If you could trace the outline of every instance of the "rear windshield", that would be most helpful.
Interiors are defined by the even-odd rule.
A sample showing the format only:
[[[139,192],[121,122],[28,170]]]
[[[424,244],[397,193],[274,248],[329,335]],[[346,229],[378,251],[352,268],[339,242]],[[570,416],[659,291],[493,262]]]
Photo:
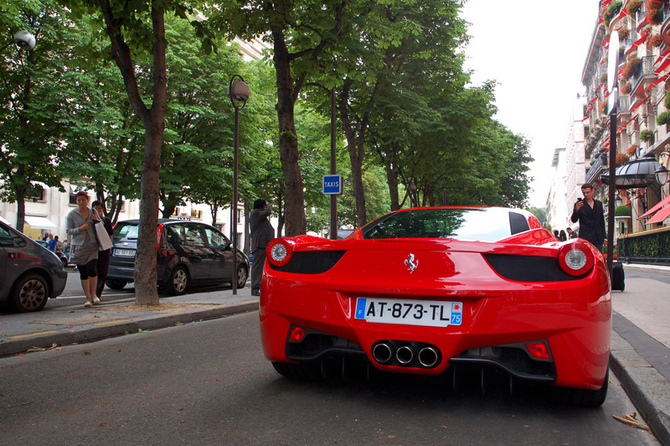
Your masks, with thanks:
[[[362,234],[365,239],[425,238],[450,239],[477,241],[497,241],[508,237],[515,233],[530,229],[527,222],[519,227],[518,221],[525,221],[524,215],[501,208],[471,209],[457,209],[431,208],[397,212],[383,217],[369,224],[362,228]]]
[[[139,226],[136,224],[130,224],[118,223],[114,230],[113,238],[116,240],[123,239],[138,239],[138,232]]]

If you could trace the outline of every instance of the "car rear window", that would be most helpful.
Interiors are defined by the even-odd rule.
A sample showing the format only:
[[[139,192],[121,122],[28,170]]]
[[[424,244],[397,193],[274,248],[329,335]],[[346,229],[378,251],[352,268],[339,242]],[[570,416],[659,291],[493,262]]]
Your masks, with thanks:
[[[519,228],[517,220],[510,217],[512,213],[506,209],[498,208],[474,209],[461,209],[431,208],[397,212],[383,217],[365,226],[361,231],[364,239],[425,238],[454,239],[476,241],[496,241],[509,237],[514,233],[529,229],[528,224],[523,228]],[[514,232],[511,224],[511,220],[515,222]]]
[[[137,224],[129,224],[119,223],[116,227],[114,231],[113,237],[115,240],[122,239],[138,239],[138,229],[139,229]]]

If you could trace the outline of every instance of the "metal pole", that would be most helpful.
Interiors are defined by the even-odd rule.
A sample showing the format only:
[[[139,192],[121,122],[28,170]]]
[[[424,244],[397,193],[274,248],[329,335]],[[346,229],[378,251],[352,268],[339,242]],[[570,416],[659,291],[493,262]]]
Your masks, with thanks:
[[[607,266],[611,276],[613,272],[614,232],[615,218],[614,214],[615,204],[616,180],[616,163],[617,143],[616,139],[617,123],[617,108],[616,101],[610,114],[610,139],[609,162],[609,172],[608,207],[608,221],[607,228],[608,232],[607,247]]]
[[[235,109],[234,138],[234,156],[233,169],[234,173],[233,186],[233,195],[231,205],[231,226],[232,256],[232,264],[233,268],[232,275],[232,290],[233,294],[237,294],[237,282],[238,278],[237,271],[238,262],[237,255],[237,216],[238,194],[238,162],[239,140],[239,112],[246,104],[246,102],[250,95],[249,89],[243,78],[239,74],[235,74],[231,79],[228,92],[232,104]],[[241,108],[235,101],[242,102]]]
[[[336,118],[335,95],[335,87],[331,91],[331,142],[330,165],[330,172],[333,176],[337,173],[336,168]],[[330,198],[330,223],[331,233],[330,238],[336,241],[337,237],[337,195],[331,193]]]
[[[233,198],[231,208],[231,234],[233,257],[232,263],[233,265],[232,294],[237,295],[237,217],[238,189],[238,159],[239,127],[239,108],[235,106],[234,146],[234,159],[233,168],[234,172],[233,187]]]

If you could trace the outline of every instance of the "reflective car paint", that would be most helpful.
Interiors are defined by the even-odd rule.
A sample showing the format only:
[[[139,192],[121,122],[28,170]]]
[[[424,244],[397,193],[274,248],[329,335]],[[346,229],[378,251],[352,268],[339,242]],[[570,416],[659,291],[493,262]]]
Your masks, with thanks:
[[[494,242],[446,239],[364,239],[360,228],[347,239],[334,241],[305,236],[290,238],[294,253],[340,251],[345,252],[333,267],[322,273],[304,274],[282,270],[266,262],[261,293],[260,312],[261,331],[265,355],[272,362],[295,362],[287,357],[287,337],[292,324],[348,340],[360,346],[370,363],[380,370],[433,375],[442,373],[463,354],[471,349],[543,340],[548,342],[555,367],[555,376],[550,380],[554,385],[595,390],[603,386],[608,366],[612,314],[609,275],[601,254],[588,244],[596,263],[586,275],[559,281],[522,281],[506,279],[491,266],[484,255],[499,254],[557,259],[560,247],[575,241],[559,243],[530,213],[523,213],[528,220],[528,230]],[[459,301],[463,303],[462,323],[444,328],[396,324],[381,324],[353,318],[357,297],[398,298],[412,300]],[[371,350],[376,343],[387,339],[425,343],[438,346],[442,360],[435,367],[423,368],[381,364],[374,360]],[[405,262],[411,253],[418,265],[412,272]]]
[[[55,298],[63,293],[67,280],[67,273],[58,257],[29,237],[6,224],[0,222],[0,303],[4,303],[10,299],[15,286],[20,279],[31,274],[36,274],[45,279],[48,287],[48,298]]]

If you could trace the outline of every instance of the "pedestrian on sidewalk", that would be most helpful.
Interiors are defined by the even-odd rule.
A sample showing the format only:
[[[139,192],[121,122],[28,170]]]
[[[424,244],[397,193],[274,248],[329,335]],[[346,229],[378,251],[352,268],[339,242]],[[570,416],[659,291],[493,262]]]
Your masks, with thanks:
[[[55,242],[55,246],[54,251],[56,254],[63,254],[64,252],[64,244],[63,242],[59,240],[59,236],[55,236],[54,238]]]
[[[100,300],[105,284],[106,279],[108,272],[111,252],[111,248],[103,251],[99,251],[97,262],[97,280],[96,295],[99,301]],[[92,203],[92,207],[95,211],[100,219],[106,231],[109,235],[111,240],[113,233],[113,227],[111,221],[105,214],[102,202],[97,200]]]
[[[602,252],[605,236],[604,208],[602,202],[593,198],[594,187],[589,183],[584,183],[581,188],[584,199],[579,198],[577,202],[574,204],[571,219],[573,223],[579,221],[579,237],[588,241],[594,245],[598,250]]]
[[[51,252],[55,252],[56,244],[57,244],[58,236],[55,236],[55,237],[51,239],[47,242],[48,244],[49,249]]]
[[[251,292],[252,296],[260,296],[260,291],[262,275],[266,256],[266,247],[275,237],[274,230],[268,218],[272,212],[272,206],[263,199],[259,199],[254,202],[254,208],[250,215],[250,223],[249,221],[251,240],[251,251],[253,255],[253,261],[251,271]]]
[[[85,307],[89,307],[93,304],[100,304],[99,298],[96,296],[97,280],[97,260],[99,251],[99,247],[95,233],[94,225],[100,222],[92,209],[88,207],[89,198],[87,192],[81,190],[75,196],[77,207],[70,212],[67,217],[66,231],[71,240],[71,259],[72,263],[76,264],[80,275],[81,284],[86,297]]]

